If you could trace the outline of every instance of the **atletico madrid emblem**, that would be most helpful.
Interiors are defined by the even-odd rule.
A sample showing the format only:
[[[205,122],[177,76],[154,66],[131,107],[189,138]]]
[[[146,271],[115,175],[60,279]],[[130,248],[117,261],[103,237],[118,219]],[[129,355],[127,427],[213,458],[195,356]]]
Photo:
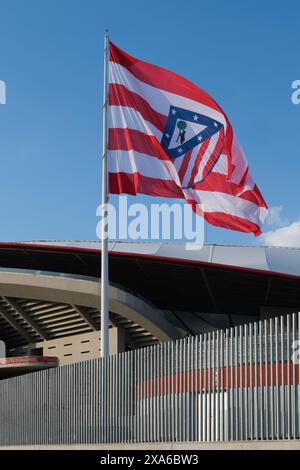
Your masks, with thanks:
[[[198,180],[192,181],[186,187],[193,186],[205,180],[217,162],[223,150],[223,132],[224,126],[218,121],[207,116],[184,109],[173,106],[171,106],[169,112],[168,118],[161,142],[162,146],[171,159],[175,159],[183,156],[193,149],[198,155],[197,161],[199,166],[202,159],[206,158],[205,171],[199,176]],[[218,134],[219,145],[213,147],[207,147],[207,140]]]

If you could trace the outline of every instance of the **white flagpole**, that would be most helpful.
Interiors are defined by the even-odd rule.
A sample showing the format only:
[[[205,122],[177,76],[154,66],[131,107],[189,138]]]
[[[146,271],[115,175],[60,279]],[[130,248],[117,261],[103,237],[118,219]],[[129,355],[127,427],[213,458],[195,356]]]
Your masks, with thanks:
[[[106,357],[109,353],[109,295],[108,272],[108,210],[107,206],[108,202],[108,186],[107,163],[107,118],[108,96],[108,82],[107,80],[108,66],[109,44],[108,31],[106,30],[104,42],[104,79],[103,102],[103,120],[102,129],[103,133],[102,142],[103,143],[102,148],[102,227],[101,240],[102,244],[101,253],[101,357]]]

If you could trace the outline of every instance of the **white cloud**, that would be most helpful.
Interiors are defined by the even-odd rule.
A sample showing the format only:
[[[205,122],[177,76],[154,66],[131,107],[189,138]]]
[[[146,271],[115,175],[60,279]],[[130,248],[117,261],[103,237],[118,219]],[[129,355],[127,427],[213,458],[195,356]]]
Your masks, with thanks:
[[[281,216],[281,213],[283,209],[283,205],[278,206],[275,206],[268,209],[268,214],[265,223],[268,227],[269,226],[281,227],[287,224],[287,220],[286,222]]]
[[[262,233],[261,237],[259,237],[261,242],[262,240],[265,245],[279,246],[292,247],[300,247],[300,219],[289,225],[275,229],[275,230]]]

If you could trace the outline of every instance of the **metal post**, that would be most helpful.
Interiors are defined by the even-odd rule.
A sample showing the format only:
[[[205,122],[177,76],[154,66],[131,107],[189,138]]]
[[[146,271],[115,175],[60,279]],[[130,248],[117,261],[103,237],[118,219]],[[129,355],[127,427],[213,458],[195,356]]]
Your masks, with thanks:
[[[101,356],[106,357],[109,353],[109,297],[108,274],[108,210],[107,206],[108,202],[108,190],[107,167],[107,119],[108,95],[107,78],[108,60],[109,42],[108,33],[106,32],[104,43],[104,79],[103,102],[103,118],[102,129],[103,133],[102,142],[103,147],[102,158],[102,215],[103,219],[102,224],[101,243]]]

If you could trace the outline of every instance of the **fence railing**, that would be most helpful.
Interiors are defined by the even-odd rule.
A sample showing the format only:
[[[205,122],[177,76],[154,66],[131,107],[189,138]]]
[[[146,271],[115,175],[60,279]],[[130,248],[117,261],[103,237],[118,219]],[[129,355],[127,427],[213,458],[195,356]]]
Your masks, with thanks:
[[[161,344],[108,357],[0,381],[0,444],[106,443],[184,441],[227,441],[273,439],[300,439],[299,347],[300,314],[289,315],[196,336],[190,336],[182,340]]]

